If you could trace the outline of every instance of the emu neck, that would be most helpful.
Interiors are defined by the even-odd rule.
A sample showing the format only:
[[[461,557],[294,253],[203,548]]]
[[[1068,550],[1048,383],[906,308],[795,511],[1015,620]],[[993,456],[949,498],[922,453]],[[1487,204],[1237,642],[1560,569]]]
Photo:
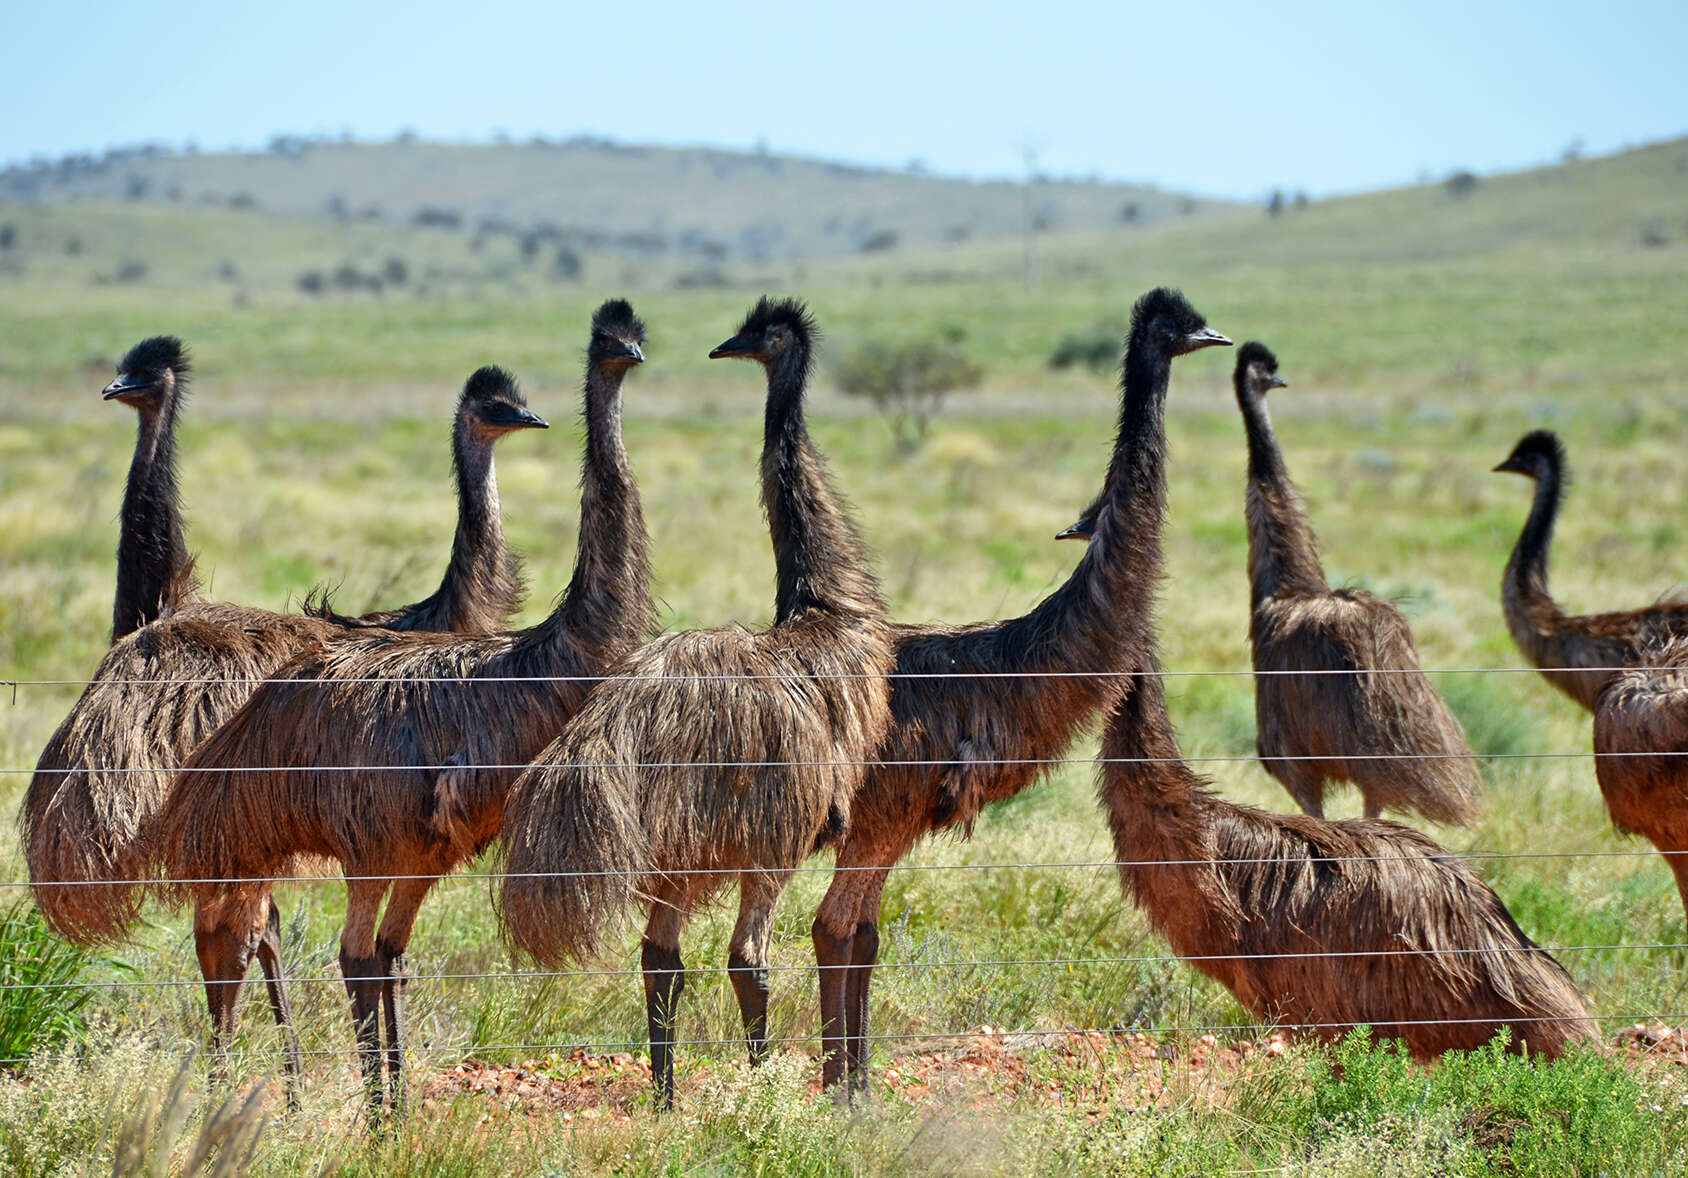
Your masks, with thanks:
[[[452,618],[481,613],[502,621],[519,606],[520,582],[517,565],[503,538],[492,439],[478,432],[460,414],[453,431],[453,464],[458,496],[458,519],[449,563],[436,597]]]
[[[839,505],[827,479],[825,464],[811,442],[803,412],[808,359],[804,349],[795,345],[768,367],[768,387],[761,468],[763,506],[768,518],[776,565],[776,625],[785,624],[807,611],[882,617],[884,608],[876,578],[870,570],[863,545]]]
[[[1549,548],[1563,493],[1562,473],[1557,464],[1551,464],[1536,481],[1531,510],[1512,552],[1503,579],[1503,603],[1509,624],[1515,634],[1539,635],[1551,632],[1563,616],[1549,593],[1548,582]]]
[[[655,609],[650,595],[646,529],[638,489],[628,462],[622,435],[622,386],[626,370],[589,362],[584,388],[585,447],[582,463],[581,502],[576,561],[570,582],[548,624],[589,645],[601,643],[606,654],[625,644],[644,640],[655,626]]]
[[[1249,559],[1253,604],[1278,595],[1319,595],[1328,590],[1314,535],[1295,487],[1291,482],[1272,426],[1264,397],[1238,392],[1249,449],[1249,468],[1245,507],[1249,537]]]
[[[137,440],[122,507],[113,616],[113,642],[158,618],[166,607],[172,581],[188,559],[180,516],[179,493],[175,464],[176,392],[171,391],[159,407],[144,409],[139,413]]]
[[[1164,415],[1172,358],[1134,341],[1128,351],[1114,448],[1101,494],[1085,515],[1095,520],[1093,536],[1082,559],[1066,582],[1018,624],[1036,630],[1035,641],[1011,644],[1022,655],[1021,669],[1113,670],[1124,664],[1147,624],[1148,606],[1161,574],[1161,552],[1166,503],[1166,446]],[[1047,680],[1049,690],[1066,688],[1063,680]]]

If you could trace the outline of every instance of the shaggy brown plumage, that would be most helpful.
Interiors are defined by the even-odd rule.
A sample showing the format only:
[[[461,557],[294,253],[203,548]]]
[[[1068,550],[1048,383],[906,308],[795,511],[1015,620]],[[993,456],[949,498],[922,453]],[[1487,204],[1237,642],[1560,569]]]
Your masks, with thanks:
[[[1486,1044],[1504,1027],[1512,1028],[1509,1049],[1552,1057],[1596,1033],[1583,998],[1558,962],[1523,933],[1498,897],[1477,875],[1428,836],[1393,822],[1371,819],[1335,821],[1267,813],[1220,799],[1181,761],[1158,674],[1144,675],[1110,718],[1103,733],[1101,790],[1125,890],[1179,955],[1220,983],[1262,1021],[1304,1026],[1319,1037],[1334,1040],[1356,1025],[1369,1024],[1380,1039],[1401,1039],[1419,1060]]]
[[[153,861],[155,825],[173,774],[184,757],[249,697],[261,681],[305,649],[344,636],[343,625],[230,604],[196,601],[190,562],[183,563],[164,599],[179,603],[158,620],[115,643],[41,754],[18,817],[36,902],[55,931],[80,945],[120,941],[138,916],[145,890],[137,884]],[[441,587],[451,594],[431,596],[410,609],[469,625],[492,614],[484,604],[456,599],[493,585],[469,571],[488,563],[483,553],[466,547],[457,553]],[[497,427],[475,426],[465,473],[492,478],[490,450],[501,433],[539,420]],[[457,433],[465,432],[464,417],[481,421],[481,405],[466,395],[459,407]],[[475,496],[496,514],[496,503],[475,486]],[[162,525],[175,517],[172,512],[154,519]],[[502,542],[495,524],[488,533]]]
[[[194,597],[192,578],[179,576],[189,561],[181,522],[175,454],[175,434],[180,409],[186,398],[191,366],[185,346],[176,337],[160,336],[141,341],[119,361],[116,378],[102,390],[104,399],[121,401],[138,412],[137,440],[122,504],[120,538],[117,554],[112,638],[115,642]]]
[[[1046,761],[1063,756],[1076,736],[1129,683],[1118,678],[1087,674],[1137,666],[1143,653],[1131,649],[1136,611],[1147,608],[1152,585],[1142,581],[1140,553],[1159,547],[1162,516],[1153,497],[1165,460],[1164,405],[1173,357],[1199,348],[1227,344],[1179,294],[1161,288],[1137,301],[1126,346],[1116,440],[1102,493],[1086,515],[1094,541],[1067,582],[1024,617],[952,628],[894,625],[897,665],[891,693],[892,725],[879,755],[887,764],[870,769],[854,802],[849,830],[837,849],[837,872],[814,920],[813,935],[820,971],[825,1084],[848,1078],[851,1091],[867,1088],[868,996],[877,955],[879,902],[889,870],[927,833],[971,824],[985,804],[1014,795],[1044,777],[1050,766],[1000,761]],[[951,674],[987,677],[931,678]]]
[[[1679,637],[1688,637],[1688,601],[1664,597],[1642,609],[1583,615],[1566,615],[1548,590],[1548,564],[1552,533],[1569,477],[1562,442],[1552,431],[1538,430],[1525,435],[1495,471],[1518,473],[1535,480],[1532,507],[1510,558],[1502,581],[1502,604],[1508,627],[1518,647],[1549,683],[1590,711],[1617,669],[1638,663],[1644,651]]]
[[[1678,639],[1646,652],[1637,666],[1613,676],[1598,698],[1593,725],[1597,778],[1614,825],[1623,832],[1645,836],[1660,850],[1674,875],[1688,914],[1688,640]]]
[[[650,905],[642,956],[654,1080],[661,1105],[671,1106],[674,1011],[684,983],[679,933],[698,902],[731,883],[740,885],[740,918],[730,941],[729,972],[743,1012],[752,1061],[765,1054],[768,946],[773,908],[793,871],[810,853],[845,830],[864,763],[878,749],[888,718],[888,683],[893,660],[877,579],[806,429],[802,406],[815,332],[802,304],[763,299],[736,333],[710,355],[753,357],[765,366],[768,384],[761,478],[778,574],[774,625],[758,633],[740,627],[667,635],[622,662],[512,790],[504,837],[509,862],[500,905],[513,943],[545,962],[576,955],[606,915],[574,873],[599,867],[605,855],[590,833],[606,807],[635,814],[644,840],[617,849]]]
[[[1357,588],[1331,589],[1325,579],[1315,538],[1276,441],[1266,406],[1267,391],[1286,384],[1277,374],[1277,360],[1263,345],[1251,342],[1240,348],[1233,380],[1248,439],[1249,467],[1246,500],[1259,755],[1268,772],[1282,783],[1304,812],[1321,817],[1327,783],[1349,781],[1361,789],[1368,818],[1387,810],[1416,813],[1434,821],[1469,825],[1476,820],[1480,774],[1459,722],[1423,672],[1408,623],[1395,606]]]
[[[549,618],[528,631],[475,638],[381,632],[354,637],[296,658],[195,752],[180,772],[163,817],[166,866],[175,878],[252,881],[194,887],[195,925],[218,1042],[226,1039],[253,937],[263,921],[273,877],[290,875],[312,860],[336,860],[348,875],[348,910],[339,959],[352,1007],[373,1122],[383,1108],[380,1017],[386,1022],[386,1062],[395,1110],[403,1101],[402,996],[406,951],[419,907],[437,878],[455,869],[498,834],[510,781],[579,706],[594,678],[654,628],[643,515],[621,438],[621,387],[627,370],[642,361],[643,327],[625,302],[613,299],[594,316],[584,392],[586,430],[577,557],[572,580]],[[594,877],[585,884],[604,907],[624,902],[625,877]],[[618,815],[594,815],[593,838],[613,846]]]

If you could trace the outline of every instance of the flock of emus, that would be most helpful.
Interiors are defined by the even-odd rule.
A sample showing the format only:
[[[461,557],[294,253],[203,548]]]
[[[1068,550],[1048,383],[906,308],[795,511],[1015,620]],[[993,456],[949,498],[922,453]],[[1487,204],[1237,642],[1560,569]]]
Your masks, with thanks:
[[[1285,384],[1265,346],[1241,347],[1234,380],[1250,450],[1246,498],[1260,758],[1307,813],[1284,817],[1222,800],[1182,760],[1166,711],[1153,623],[1167,494],[1164,405],[1176,356],[1228,343],[1176,292],[1158,288],[1136,302],[1126,343],[1117,435],[1098,499],[1065,534],[1089,541],[1071,577],[1024,617],[949,627],[890,621],[867,553],[804,423],[816,328],[800,302],[763,299],[713,356],[755,359],[768,378],[760,483],[776,562],[774,623],[657,635],[640,499],[621,438],[622,381],[643,360],[644,327],[624,300],[607,301],[592,318],[584,385],[585,446],[576,566],[550,617],[528,630],[507,630],[523,585],[501,530],[492,449],[505,433],[547,424],[529,410],[509,373],[485,367],[464,388],[451,434],[460,514],[449,565],[437,593],[407,608],[347,619],[315,597],[298,616],[203,600],[178,518],[174,429],[190,370],[179,340],[152,338],[131,350],[104,395],[136,408],[141,423],[122,513],[112,647],[41,756],[19,818],[36,901],[56,931],[84,945],[124,938],[149,892],[190,904],[216,1047],[226,1049],[245,975],[257,956],[293,1078],[301,1067],[282,972],[275,881],[338,862],[350,893],[340,957],[373,1118],[403,1102],[405,951],[431,885],[497,841],[504,861],[499,913],[515,946],[549,964],[603,949],[603,932],[638,905],[648,915],[641,960],[658,1102],[671,1104],[675,1011],[685,983],[680,934],[697,904],[735,884],[741,901],[727,961],[753,1061],[764,1056],[773,909],[797,866],[827,847],[838,867],[814,921],[826,1083],[847,1095],[867,1087],[869,993],[886,875],[928,833],[971,826],[983,807],[1037,782],[1093,720],[1104,721],[1100,790],[1125,890],[1172,946],[1262,1020],[1314,1027],[1327,1038],[1364,1023],[1423,1057],[1484,1043],[1509,1026],[1512,1048],[1552,1056],[1594,1029],[1577,987],[1470,869],[1422,833],[1376,816],[1385,808],[1466,824],[1476,816],[1479,775],[1458,723],[1424,675],[1401,613],[1369,593],[1330,588],[1266,411],[1267,391]],[[1536,479],[1535,502],[1505,577],[1505,616],[1521,648],[1555,684],[1596,712],[1596,748],[1638,755],[1688,749],[1688,604],[1583,618],[1562,615],[1546,591],[1547,548],[1562,489],[1563,453],[1551,433],[1529,434],[1501,467]],[[1679,758],[1632,756],[1598,762],[1614,820],[1671,851],[1688,849]],[[1323,789],[1350,780],[1365,795],[1366,819],[1324,820]],[[1688,898],[1688,863],[1669,857]]]

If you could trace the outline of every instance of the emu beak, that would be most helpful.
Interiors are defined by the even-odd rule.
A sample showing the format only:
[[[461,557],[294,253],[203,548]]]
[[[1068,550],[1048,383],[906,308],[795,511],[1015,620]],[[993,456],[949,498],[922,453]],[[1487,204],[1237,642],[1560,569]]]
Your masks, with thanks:
[[[1492,468],[1492,473],[1518,472],[1520,468],[1512,464],[1512,460],[1509,458],[1501,463]]]
[[[150,380],[131,377],[127,373],[119,376],[102,389],[103,399],[108,401],[122,396],[128,393],[148,388],[155,382]]]
[[[646,358],[639,345],[635,343],[626,343],[624,356],[635,364],[642,364]]]
[[[1224,335],[1205,327],[1186,336],[1182,348],[1178,354],[1186,354],[1203,348],[1215,346],[1232,346],[1233,341]]]
[[[1080,520],[1055,535],[1055,540],[1080,540],[1088,543],[1094,536],[1095,526],[1094,520]]]
[[[515,428],[525,428],[548,429],[550,424],[544,419],[526,408],[522,408],[517,413],[515,419]]]
[[[758,354],[757,343],[740,336],[735,336],[725,341],[710,351],[709,358],[755,358]]]
[[[1270,380],[1270,387],[1275,388],[1289,388],[1289,382],[1276,374],[1273,374]]]

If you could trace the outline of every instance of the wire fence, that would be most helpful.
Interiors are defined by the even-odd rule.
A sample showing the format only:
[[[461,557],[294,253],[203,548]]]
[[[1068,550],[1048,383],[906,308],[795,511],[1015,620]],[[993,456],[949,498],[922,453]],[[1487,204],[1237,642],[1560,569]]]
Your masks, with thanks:
[[[876,968],[893,971],[1032,970],[1190,965],[1257,959],[1375,959],[1524,954],[1680,954],[1688,951],[1688,941],[1638,942],[1618,940],[1573,943],[1389,948],[1370,950],[1315,949],[1181,956],[1168,953],[1029,957],[957,957],[884,961]],[[982,771],[995,767],[1045,770],[1067,765],[1244,763],[1261,759],[1256,755],[1224,753],[1183,757],[1103,757],[875,759],[724,761],[583,762],[569,767],[622,769],[786,769],[832,767]],[[1284,863],[1282,855],[1255,858],[1097,859],[955,863],[813,864],[730,870],[709,868],[661,870],[658,876],[737,876],[911,872],[1097,871]],[[1231,670],[956,672],[899,674],[891,678],[928,680],[1193,678],[1204,677],[1541,674],[1590,674],[1643,670],[1675,674],[1676,667],[1473,667],[1275,671]],[[590,684],[616,676],[491,676],[462,679],[211,678],[41,679],[0,680],[0,690],[37,688],[216,684],[332,686],[439,682],[461,688],[525,683]],[[1155,1035],[1347,1030],[1354,1023],[1197,1022],[1151,1026],[1000,1028],[982,1037],[1008,1042],[1032,1042],[1055,1037],[1129,1032]],[[189,888],[437,879],[433,875],[288,874],[268,877],[80,880],[0,880],[2,889],[175,886]],[[1643,858],[1662,853],[1647,846],[1630,849],[1425,851],[1416,847],[1401,854],[1315,856],[1320,865],[1375,863],[1414,857],[1448,863]],[[404,974],[406,982],[527,984],[574,979],[639,978],[638,968],[581,968],[571,969],[435,970]],[[1453,760],[1532,762],[1582,760],[1595,756],[1591,750],[1534,752],[1374,753],[1274,756],[1273,762],[1338,762]],[[522,772],[530,763],[451,763],[422,764],[343,763],[207,768],[218,773]],[[125,977],[68,982],[0,982],[0,993],[91,988],[112,992],[167,991],[201,987],[199,977]],[[466,1050],[482,1053],[640,1050],[645,1043],[584,1038],[575,1041],[474,1044]],[[650,871],[517,873],[481,870],[455,873],[446,879],[492,882],[531,876],[652,875]],[[873,1035],[876,1042],[940,1042],[979,1039],[980,1031],[922,1031]],[[1549,1019],[1521,1016],[1383,1021],[1394,1027],[1472,1023],[1525,1024]],[[1688,1013],[1592,1014],[1595,1023],[1682,1022]],[[792,681],[818,677],[788,674],[649,676],[717,681]],[[851,964],[768,964],[770,974],[805,974],[858,968]],[[289,979],[289,985],[338,985],[362,979],[323,974]],[[742,1047],[742,1038],[693,1038],[676,1046],[703,1048]],[[100,766],[102,775],[174,773],[171,767]],[[0,775],[80,773],[84,770],[0,766]],[[1687,749],[1601,754],[1607,757],[1688,757]],[[689,967],[691,975],[730,975],[728,966]],[[770,1039],[771,1044],[814,1044],[813,1034]],[[305,1056],[345,1056],[348,1050],[302,1051]],[[879,676],[841,675],[820,678],[861,679]]]

